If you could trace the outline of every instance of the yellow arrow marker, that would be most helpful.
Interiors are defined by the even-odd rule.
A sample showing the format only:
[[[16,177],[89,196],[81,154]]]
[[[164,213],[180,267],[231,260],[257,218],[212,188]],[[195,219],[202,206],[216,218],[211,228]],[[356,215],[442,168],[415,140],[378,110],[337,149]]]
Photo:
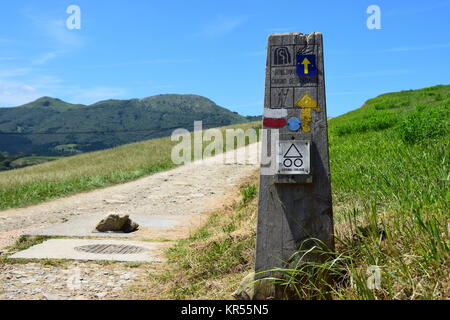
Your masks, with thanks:
[[[309,74],[309,65],[312,63],[309,61],[310,60],[305,57],[301,64],[304,66],[304,74]]]
[[[315,111],[320,111],[320,108],[318,108],[317,102],[307,93],[305,93],[302,97],[302,98],[297,101],[296,100],[295,106],[301,108],[310,108],[319,109]]]
[[[307,93],[303,95],[303,97],[295,102],[295,107],[297,107],[301,108],[300,112],[300,116],[302,123],[302,128],[304,132],[310,132],[311,130],[312,114],[311,110],[315,110],[317,112],[321,112],[320,108],[315,100]]]

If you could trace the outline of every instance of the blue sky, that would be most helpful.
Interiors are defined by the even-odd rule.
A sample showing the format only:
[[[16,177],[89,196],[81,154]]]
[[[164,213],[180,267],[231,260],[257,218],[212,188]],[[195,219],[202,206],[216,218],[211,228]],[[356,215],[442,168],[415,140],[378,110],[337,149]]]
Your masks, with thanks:
[[[220,105],[245,115],[262,114],[264,87],[265,47],[268,34],[278,32],[322,32],[324,36],[327,101],[329,116],[336,116],[361,106],[365,100],[383,93],[449,83],[450,65],[450,0],[421,1],[415,0],[370,0],[309,1],[185,0],[160,1],[90,0],[2,1],[0,13],[0,107],[16,106],[45,95],[59,98],[69,102],[90,104],[100,100],[112,98],[121,99],[140,98],[163,93],[188,93],[204,95]],[[70,30],[66,27],[67,7],[73,4],[81,8],[81,30]],[[377,4],[381,9],[381,30],[369,30],[366,25],[368,5]]]

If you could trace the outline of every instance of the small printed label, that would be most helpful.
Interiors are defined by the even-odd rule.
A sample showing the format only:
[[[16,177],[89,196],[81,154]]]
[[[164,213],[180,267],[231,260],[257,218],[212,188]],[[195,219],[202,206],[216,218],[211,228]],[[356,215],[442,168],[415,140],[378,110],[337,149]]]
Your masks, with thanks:
[[[278,173],[280,174],[291,175],[310,174],[310,141],[279,141],[278,168]]]

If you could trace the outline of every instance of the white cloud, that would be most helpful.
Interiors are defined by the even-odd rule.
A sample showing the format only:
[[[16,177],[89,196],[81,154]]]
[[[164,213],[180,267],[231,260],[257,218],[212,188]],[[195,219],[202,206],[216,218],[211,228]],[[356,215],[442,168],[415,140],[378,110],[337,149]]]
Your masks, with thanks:
[[[34,65],[40,65],[44,64],[50,60],[56,58],[60,52],[56,52],[47,52],[37,56],[31,59],[31,63]]]
[[[71,102],[74,103],[91,104],[103,100],[111,99],[116,98],[122,98],[126,94],[126,90],[121,88],[109,87],[96,87],[92,88],[73,88],[69,89],[68,95],[72,97]]]
[[[50,79],[40,78],[42,79],[41,83],[13,81],[8,81],[0,80],[0,107],[12,107],[24,104],[35,100],[43,96],[50,96],[60,98],[71,103],[91,104],[103,100],[118,98],[123,98],[127,92],[125,89],[113,87],[102,87],[84,88],[76,86],[67,85]],[[64,98],[57,94],[59,92],[64,92]]]
[[[224,17],[222,16],[217,18],[217,19],[202,30],[197,36],[213,37],[222,36],[228,34],[232,32],[248,20],[246,17]]]
[[[6,69],[0,70],[0,107],[9,107],[16,106],[30,102],[42,96],[53,95],[55,88],[62,83],[57,77],[41,75],[37,74],[38,70],[30,68],[18,68],[14,69]]]
[[[41,96],[34,87],[29,85],[13,81],[5,81],[1,80],[0,83],[0,107],[9,107],[21,105],[34,100]]]
[[[126,89],[104,86],[87,88],[74,85],[69,85],[56,76],[40,74],[40,69],[22,68],[16,69],[8,69],[0,70],[0,107],[11,107],[21,105],[32,101],[44,96],[50,96],[60,98],[72,103],[76,103],[91,104],[101,100],[123,97],[126,93]]]
[[[45,36],[56,42],[55,44],[60,47],[67,49],[74,49],[82,47],[84,44],[84,40],[78,31],[70,30],[66,28],[65,20],[51,20],[41,25]]]
[[[31,27],[35,33],[42,41],[49,50],[49,51],[41,53],[35,56],[30,57],[30,62],[34,65],[40,65],[44,64],[50,60],[69,52],[82,48],[85,44],[85,40],[80,30],[68,30],[64,19],[53,19],[50,17],[42,16],[41,14],[28,10],[24,12],[24,16],[31,22]]]
[[[13,69],[6,69],[0,70],[0,79],[12,78],[29,74],[30,73],[32,69],[28,68],[15,68]]]

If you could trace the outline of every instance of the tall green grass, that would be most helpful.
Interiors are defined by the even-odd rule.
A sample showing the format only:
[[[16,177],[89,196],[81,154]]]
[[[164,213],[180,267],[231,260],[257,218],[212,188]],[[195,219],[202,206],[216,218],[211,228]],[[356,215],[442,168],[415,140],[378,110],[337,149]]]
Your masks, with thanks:
[[[180,142],[173,141],[168,137],[125,145],[111,149],[77,155],[30,167],[3,172],[0,172],[0,209],[19,207],[35,204],[60,197],[104,187],[133,180],[151,174],[176,167],[171,158],[172,147]],[[251,128],[260,129],[260,124],[254,122],[220,128],[223,132],[227,129],[240,128],[245,130]],[[204,147],[210,143],[204,142]]]
[[[449,238],[450,188],[450,130],[450,86],[437,86],[425,89],[388,94],[367,101],[362,108],[329,121],[330,143],[330,155],[337,250],[332,252],[319,245],[313,249],[330,257],[321,263],[303,263],[296,268],[275,270],[281,275],[276,282],[285,286],[299,298],[308,299],[450,299],[450,243]],[[371,266],[377,266],[381,272],[381,287],[373,290],[368,284]]]

